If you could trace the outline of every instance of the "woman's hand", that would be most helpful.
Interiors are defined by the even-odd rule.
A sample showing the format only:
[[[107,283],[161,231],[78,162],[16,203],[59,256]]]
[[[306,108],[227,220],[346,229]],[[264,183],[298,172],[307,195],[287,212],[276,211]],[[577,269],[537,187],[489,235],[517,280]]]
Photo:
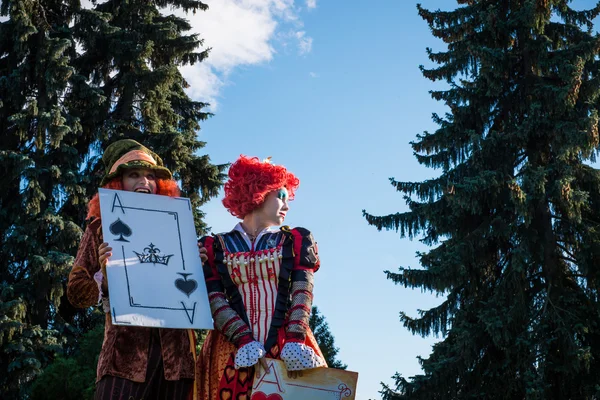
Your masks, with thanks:
[[[287,374],[288,378],[295,379],[303,376],[303,372],[301,370],[298,370],[294,371],[287,371]]]
[[[262,370],[264,370],[266,374],[267,373],[269,372],[269,367],[265,358],[266,357],[261,357],[263,358],[259,358],[258,362],[255,367],[256,369],[255,377],[260,377],[262,373],[261,369]]]
[[[208,257],[207,256],[207,250],[200,241],[199,243],[198,241],[199,252],[201,260],[203,264],[207,261]]]
[[[112,249],[108,243],[104,242],[99,246],[98,251],[98,258],[102,273],[103,274],[102,289],[104,293],[108,292],[108,282],[107,278],[106,269],[107,262],[110,256],[112,256]]]
[[[302,370],[328,366],[326,362],[310,347],[304,344],[297,342],[286,342],[283,347],[280,354],[280,358],[284,363],[288,373],[288,378],[295,378],[303,376]]]

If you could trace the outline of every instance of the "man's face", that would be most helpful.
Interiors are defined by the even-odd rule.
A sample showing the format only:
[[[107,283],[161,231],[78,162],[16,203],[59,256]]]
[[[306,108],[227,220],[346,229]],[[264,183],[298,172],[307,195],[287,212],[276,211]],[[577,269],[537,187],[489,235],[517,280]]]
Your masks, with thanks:
[[[131,191],[140,193],[155,194],[157,193],[157,188],[155,174],[151,169],[141,168],[137,168],[133,169],[128,169],[124,171],[122,177],[123,189],[127,191]]]

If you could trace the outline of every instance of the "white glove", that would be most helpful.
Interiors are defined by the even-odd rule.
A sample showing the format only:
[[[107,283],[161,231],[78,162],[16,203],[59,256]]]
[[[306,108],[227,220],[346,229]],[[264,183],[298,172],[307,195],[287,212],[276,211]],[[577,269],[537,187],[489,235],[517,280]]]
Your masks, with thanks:
[[[308,369],[327,366],[326,362],[318,355],[317,355],[312,348],[303,344],[295,342],[287,342],[282,349],[280,357],[285,364],[288,371],[292,371]]]
[[[244,367],[249,367],[254,365],[258,363],[258,360],[266,355],[266,352],[263,345],[260,342],[254,341],[246,344],[239,348],[235,356],[235,362],[234,360],[235,368],[238,369]]]

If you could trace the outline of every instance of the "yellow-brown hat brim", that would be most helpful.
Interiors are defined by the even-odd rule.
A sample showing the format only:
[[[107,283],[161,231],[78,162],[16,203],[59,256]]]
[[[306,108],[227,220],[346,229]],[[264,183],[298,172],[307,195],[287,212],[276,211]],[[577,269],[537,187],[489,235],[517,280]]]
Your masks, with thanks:
[[[113,179],[122,175],[125,170],[131,169],[142,168],[152,170],[155,174],[156,178],[163,179],[172,179],[172,174],[167,168],[149,163],[149,162],[141,160],[134,160],[117,166],[115,171],[104,176],[99,186],[103,186]]]

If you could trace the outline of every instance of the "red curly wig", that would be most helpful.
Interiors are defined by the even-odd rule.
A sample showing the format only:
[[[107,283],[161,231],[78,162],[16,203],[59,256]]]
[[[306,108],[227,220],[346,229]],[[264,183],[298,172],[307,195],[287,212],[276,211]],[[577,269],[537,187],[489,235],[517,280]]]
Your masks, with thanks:
[[[157,190],[157,194],[173,197],[176,197],[180,195],[180,191],[175,180],[170,179],[156,179]],[[97,192],[88,203],[88,210],[87,219],[94,218],[100,218],[100,212],[99,195]],[[102,187],[104,188],[118,190],[123,190],[122,177],[118,176],[111,180]]]
[[[224,184],[225,197],[222,202],[225,207],[232,215],[241,219],[262,205],[266,196],[271,192],[284,187],[288,190],[289,200],[294,199],[294,194],[300,183],[298,178],[284,167],[279,165],[274,165],[268,162],[262,162],[256,157],[249,157],[242,155],[231,166],[229,170],[229,180]]]

